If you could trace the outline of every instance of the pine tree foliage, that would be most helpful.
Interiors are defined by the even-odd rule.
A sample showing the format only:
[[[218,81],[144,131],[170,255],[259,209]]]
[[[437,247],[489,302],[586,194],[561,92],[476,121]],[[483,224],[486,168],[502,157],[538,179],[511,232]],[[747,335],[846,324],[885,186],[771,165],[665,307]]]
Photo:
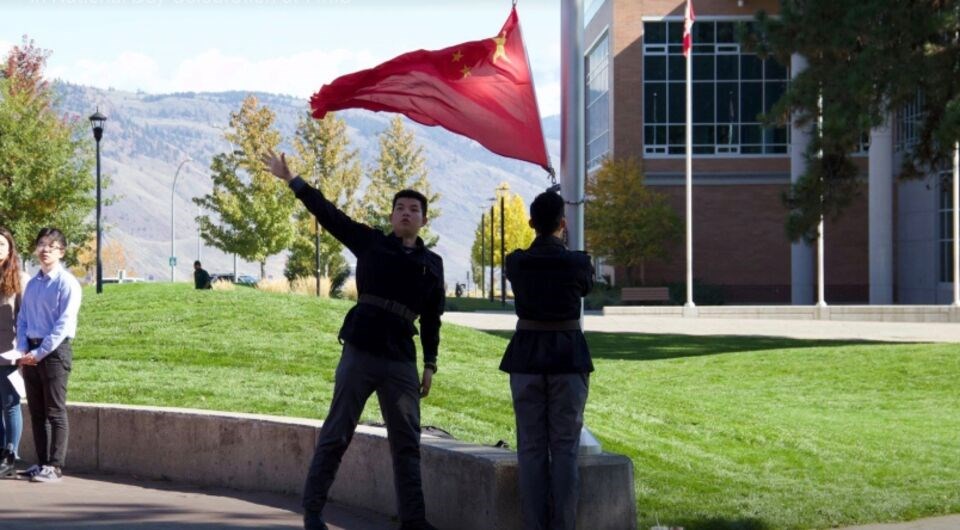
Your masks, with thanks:
[[[315,120],[308,114],[300,119],[293,145],[298,156],[291,161],[293,171],[324,194],[326,198],[352,218],[358,218],[362,213],[357,196],[361,178],[361,167],[356,150],[350,150],[346,122],[329,112],[322,120]],[[298,203],[295,212],[295,234],[290,247],[290,252],[284,274],[290,281],[297,277],[312,276],[316,275],[316,244],[318,228],[320,232],[320,264],[321,276],[335,278],[349,271],[347,262],[342,255],[343,245],[319,227],[313,215]]]
[[[431,192],[426,166],[421,147],[416,142],[413,132],[406,130],[401,116],[395,116],[390,122],[388,129],[379,136],[379,155],[375,166],[370,173],[370,182],[365,192],[363,201],[366,209],[365,216],[366,222],[372,226],[380,227],[386,232],[390,231],[389,218],[392,208],[392,200],[395,193],[403,189],[414,189],[428,198],[428,220],[436,220],[440,215],[438,204],[440,194]],[[439,237],[431,232],[428,226],[420,231],[420,236],[428,246],[434,246]]]
[[[820,215],[837,219],[862,189],[858,167],[851,158],[873,127],[882,126],[888,115],[911,105],[919,105],[916,141],[905,148],[901,178],[918,178],[948,164],[960,135],[960,0],[909,2],[897,0],[784,0],[777,18],[758,12],[756,23],[744,27],[740,37],[746,47],[764,56],[772,55],[785,65],[795,53],[808,60],[808,67],[793,78],[785,94],[765,119],[770,123],[788,124],[792,115],[813,134],[807,153],[808,171],[783,198],[790,211],[786,229],[791,239],[814,239]],[[822,97],[822,137],[814,131]]]

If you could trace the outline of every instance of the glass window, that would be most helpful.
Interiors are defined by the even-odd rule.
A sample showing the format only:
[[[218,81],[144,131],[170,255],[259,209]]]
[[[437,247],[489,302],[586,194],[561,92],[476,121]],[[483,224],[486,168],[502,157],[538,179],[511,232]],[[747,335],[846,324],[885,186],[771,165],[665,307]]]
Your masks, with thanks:
[[[649,81],[664,80],[666,79],[666,67],[667,55],[649,55],[644,58],[644,78]]]
[[[604,158],[609,154],[610,148],[609,136],[610,124],[609,79],[609,40],[608,35],[604,35],[587,54],[585,63],[586,79],[586,152],[587,166],[588,170],[598,167]],[[666,59],[662,56],[658,59]]]
[[[939,225],[938,229],[939,249],[939,282],[953,283],[953,227],[952,174],[947,172],[940,175],[939,181]]]
[[[784,127],[764,128],[759,117],[768,112],[786,91],[789,74],[787,68],[772,58],[764,60],[741,49],[736,39],[736,21],[704,20],[694,24],[693,71],[693,121],[694,153],[710,155],[763,154],[782,155],[788,151],[788,129]],[[672,20],[668,22],[644,22],[644,148],[646,153],[676,155],[684,154],[686,60],[681,53],[682,22]]]

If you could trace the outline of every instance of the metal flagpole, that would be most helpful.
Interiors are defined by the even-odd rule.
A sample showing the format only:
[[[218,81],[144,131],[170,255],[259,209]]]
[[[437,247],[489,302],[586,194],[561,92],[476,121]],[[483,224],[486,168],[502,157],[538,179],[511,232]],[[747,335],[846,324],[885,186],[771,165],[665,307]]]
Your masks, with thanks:
[[[683,50],[686,57],[686,172],[686,289],[687,293],[685,307],[694,308],[693,294],[692,211],[692,59],[692,28],[694,21],[694,14],[691,0],[687,0],[684,24],[684,37]]]
[[[953,245],[953,289],[954,293],[953,306],[960,307],[960,141],[955,146],[953,160],[953,182],[952,197],[953,215],[952,224],[954,244]]]
[[[817,232],[817,243],[818,247],[817,258],[818,288],[818,298],[817,307],[826,307],[825,295],[824,238],[824,217],[822,211],[822,202],[823,198],[821,190],[821,210]],[[818,136],[821,142],[821,146],[818,152],[818,155],[822,162],[823,155],[822,144],[823,132],[822,134],[823,122],[823,105],[822,94],[818,96]],[[821,179],[823,178],[821,170]]]

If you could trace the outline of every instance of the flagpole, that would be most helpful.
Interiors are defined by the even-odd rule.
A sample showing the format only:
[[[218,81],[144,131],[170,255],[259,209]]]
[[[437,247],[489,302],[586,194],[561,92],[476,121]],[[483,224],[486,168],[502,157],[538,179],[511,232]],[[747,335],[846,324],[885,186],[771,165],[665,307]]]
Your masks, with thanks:
[[[960,307],[960,142],[955,143],[953,157],[953,184],[952,195],[953,217],[952,221],[953,237],[953,307]]]
[[[820,200],[821,209],[817,231],[817,242],[818,246],[817,259],[818,289],[818,298],[817,307],[826,307],[825,294],[825,269],[824,264],[825,260],[824,229],[824,218],[822,209],[823,203],[822,189],[821,191]],[[818,155],[822,163],[823,153],[822,144],[823,132],[822,134],[823,122],[823,103],[821,94],[818,98],[818,135],[821,143]],[[823,173],[821,169],[821,180],[823,177]]]
[[[693,294],[692,237],[692,58],[692,35],[693,13],[690,4],[691,0],[687,0],[685,16],[685,32],[689,33],[690,43],[684,42],[684,48],[686,59],[686,181],[686,299],[685,308],[694,308]]]

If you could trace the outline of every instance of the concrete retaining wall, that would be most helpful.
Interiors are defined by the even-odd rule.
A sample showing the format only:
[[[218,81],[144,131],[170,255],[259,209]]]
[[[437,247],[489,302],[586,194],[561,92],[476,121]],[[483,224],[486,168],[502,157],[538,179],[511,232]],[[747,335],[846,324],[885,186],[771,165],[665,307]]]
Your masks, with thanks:
[[[182,409],[70,403],[69,407],[70,435],[66,472],[103,472],[166,480],[188,484],[293,494],[300,494],[322,421],[303,419]],[[506,450],[426,436],[422,440],[422,475],[428,518],[442,530],[520,530],[516,453]],[[635,530],[637,522],[632,462],[622,455],[604,454],[580,457],[581,495],[577,527],[595,530]],[[396,514],[391,463],[385,429],[360,425],[344,458],[330,496],[334,501],[390,515]],[[20,451],[25,461],[36,461],[29,416],[24,404],[24,430]]]
[[[960,322],[960,308],[944,305],[838,305],[821,308],[812,306],[697,306],[695,313],[700,318],[761,319],[792,320],[876,321],[885,322],[939,322],[943,323]],[[684,317],[684,308],[680,306],[604,306],[603,315],[631,315]]]

